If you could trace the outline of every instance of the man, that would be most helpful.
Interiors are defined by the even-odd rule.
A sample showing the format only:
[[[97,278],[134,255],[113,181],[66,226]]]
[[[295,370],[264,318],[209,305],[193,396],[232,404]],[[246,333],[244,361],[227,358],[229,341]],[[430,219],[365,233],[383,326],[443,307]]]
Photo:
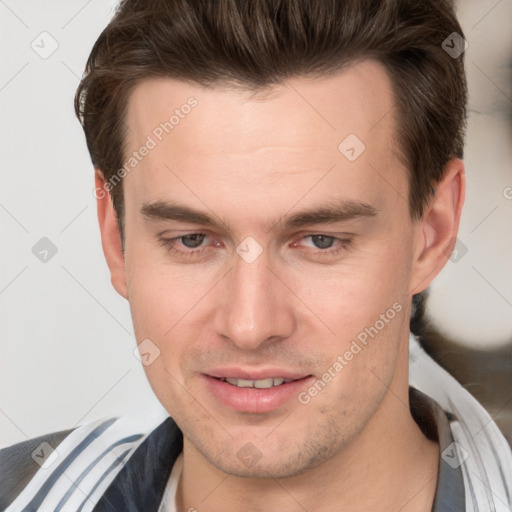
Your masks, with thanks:
[[[7,510],[284,511],[414,511],[511,510],[512,457],[507,443],[487,413],[461,386],[424,353],[409,330],[412,306],[444,266],[454,246],[466,189],[462,157],[467,95],[463,64],[463,34],[451,7],[443,1],[381,0],[269,1],[125,0],[94,46],[75,100],[95,169],[96,193],[103,248],[115,289],[130,303],[136,338],[148,380],[167,413],[99,421],[46,439],[57,455],[34,475],[29,454],[41,439],[3,450],[3,461],[10,468],[1,493]]]

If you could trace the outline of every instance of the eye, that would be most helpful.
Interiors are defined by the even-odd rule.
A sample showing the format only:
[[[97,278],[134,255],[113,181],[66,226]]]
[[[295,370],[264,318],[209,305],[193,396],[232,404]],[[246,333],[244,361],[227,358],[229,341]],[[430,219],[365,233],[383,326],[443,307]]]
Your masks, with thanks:
[[[201,247],[205,239],[210,237],[204,233],[190,233],[188,234],[182,235],[170,238],[160,237],[159,240],[160,244],[164,246],[168,251],[168,252],[179,256],[190,257],[198,256],[208,249],[208,247]],[[218,241],[214,243],[218,246]]]
[[[316,248],[316,251],[305,251],[316,257],[322,257],[335,256],[348,249],[352,243],[352,239],[342,239],[334,236],[323,234],[308,234],[308,235],[301,237],[299,241],[310,240],[310,245],[305,244],[306,247]],[[297,246],[297,242],[292,245]]]
[[[315,235],[309,235],[303,238],[309,238],[316,247],[320,249],[328,249],[333,246],[333,245],[337,238],[327,235],[317,234]]]
[[[200,246],[204,239],[206,235],[202,233],[195,233],[193,234],[185,235],[179,238],[184,246],[190,249],[194,249]]]

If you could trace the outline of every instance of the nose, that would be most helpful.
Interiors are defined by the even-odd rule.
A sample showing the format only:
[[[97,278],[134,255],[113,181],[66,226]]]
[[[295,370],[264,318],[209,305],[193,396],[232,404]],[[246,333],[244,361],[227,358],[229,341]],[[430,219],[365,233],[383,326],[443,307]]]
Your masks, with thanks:
[[[273,343],[290,336],[295,328],[295,322],[293,308],[293,295],[283,282],[284,280],[277,272],[271,268],[265,251],[254,261],[249,263],[235,254],[234,267],[223,279],[214,319],[214,328],[217,334],[230,341],[241,349],[252,350]]]

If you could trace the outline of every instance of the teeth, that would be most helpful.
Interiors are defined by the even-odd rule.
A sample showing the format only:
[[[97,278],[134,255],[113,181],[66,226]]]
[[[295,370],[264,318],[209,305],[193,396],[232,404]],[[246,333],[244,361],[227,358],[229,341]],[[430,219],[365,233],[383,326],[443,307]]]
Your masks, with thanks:
[[[242,379],[234,379],[228,378],[230,379],[226,379],[229,383],[239,387],[246,387],[244,388],[250,387],[254,387],[254,385],[255,381]]]
[[[238,387],[245,388],[253,388],[266,389],[270,388],[274,386],[278,386],[284,383],[290,382],[293,379],[286,379],[279,377],[274,378],[270,378],[257,380],[251,380],[230,378],[226,378],[225,381],[229,383]]]
[[[274,378],[267,378],[269,379],[265,379],[254,381],[254,387],[264,389],[272,387],[278,384],[274,384],[273,379]]]

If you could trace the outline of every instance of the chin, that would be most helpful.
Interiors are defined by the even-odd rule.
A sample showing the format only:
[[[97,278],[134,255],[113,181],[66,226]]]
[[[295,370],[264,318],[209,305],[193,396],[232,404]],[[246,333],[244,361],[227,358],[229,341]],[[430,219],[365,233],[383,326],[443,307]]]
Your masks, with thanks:
[[[228,445],[219,449],[219,444],[199,447],[195,444],[196,449],[215,467],[227,474],[243,478],[287,478],[300,475],[322,464],[342,449],[338,444],[334,445],[327,440],[316,437],[314,440],[304,439],[300,442],[291,440],[291,437],[275,438],[273,443],[262,439],[251,442],[251,437],[247,436],[240,440],[231,439]]]

